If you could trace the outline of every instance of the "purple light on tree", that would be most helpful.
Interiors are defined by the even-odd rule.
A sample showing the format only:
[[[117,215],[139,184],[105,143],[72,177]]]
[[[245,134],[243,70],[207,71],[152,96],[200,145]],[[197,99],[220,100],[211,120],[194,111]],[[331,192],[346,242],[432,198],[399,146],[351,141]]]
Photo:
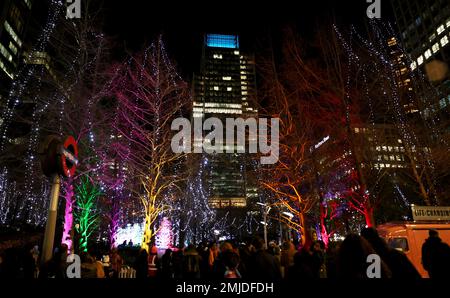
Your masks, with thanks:
[[[63,185],[64,185],[65,195],[64,193],[65,202],[65,206],[64,227],[62,239],[62,243],[68,245],[68,251],[71,252],[72,248],[72,240],[71,233],[73,226],[73,204],[75,203],[74,198],[74,192],[71,178],[69,181],[65,181]]]

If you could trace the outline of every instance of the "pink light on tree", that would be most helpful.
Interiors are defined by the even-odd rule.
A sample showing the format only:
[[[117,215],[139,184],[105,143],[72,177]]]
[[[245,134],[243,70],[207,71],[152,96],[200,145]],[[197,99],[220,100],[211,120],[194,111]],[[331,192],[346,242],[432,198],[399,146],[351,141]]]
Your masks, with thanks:
[[[65,206],[64,227],[62,239],[62,243],[68,245],[68,251],[71,252],[72,250],[72,236],[71,234],[73,226],[73,206],[75,202],[74,196],[74,192],[72,183],[72,179],[64,182],[64,189],[65,193],[64,197],[65,201]]]
[[[165,216],[162,220],[161,225],[158,232],[156,236],[156,246],[159,248],[164,248],[164,249],[172,247],[173,239],[172,222],[166,217]]]

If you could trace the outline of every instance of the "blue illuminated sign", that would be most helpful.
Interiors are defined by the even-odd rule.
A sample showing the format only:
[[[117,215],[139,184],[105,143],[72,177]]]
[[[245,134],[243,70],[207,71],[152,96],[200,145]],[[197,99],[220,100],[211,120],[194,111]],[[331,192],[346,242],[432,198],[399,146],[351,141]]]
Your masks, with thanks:
[[[208,47],[229,48],[239,48],[239,43],[238,36],[234,35],[228,35],[212,34],[208,34],[206,38],[206,44]]]

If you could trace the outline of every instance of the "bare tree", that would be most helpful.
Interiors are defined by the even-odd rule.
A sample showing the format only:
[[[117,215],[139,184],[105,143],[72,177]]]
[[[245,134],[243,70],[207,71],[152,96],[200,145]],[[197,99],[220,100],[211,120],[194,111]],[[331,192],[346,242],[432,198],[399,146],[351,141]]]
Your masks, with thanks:
[[[127,160],[127,167],[130,175],[135,181],[133,192],[140,200],[145,218],[145,223],[142,247],[148,250],[148,246],[156,233],[155,224],[159,216],[170,208],[170,202],[174,200],[171,190],[178,187],[177,183],[182,179],[173,166],[183,155],[172,152],[171,147],[171,121],[179,116],[181,109],[188,101],[187,86],[176,73],[167,56],[161,37],[160,37],[139,56],[131,57],[128,62],[124,64],[121,70],[121,76],[116,84],[115,95],[118,101],[119,122],[116,126],[117,135],[121,137],[123,146],[127,148],[126,152],[127,156],[122,157]]]

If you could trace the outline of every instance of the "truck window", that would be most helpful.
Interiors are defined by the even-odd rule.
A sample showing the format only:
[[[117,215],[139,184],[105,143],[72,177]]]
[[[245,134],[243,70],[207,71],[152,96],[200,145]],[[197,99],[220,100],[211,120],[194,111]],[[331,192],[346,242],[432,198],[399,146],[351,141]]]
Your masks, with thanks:
[[[410,251],[409,250],[409,248],[407,238],[403,237],[399,237],[397,238],[393,238],[389,239],[388,244],[390,247],[401,251],[404,252]]]

